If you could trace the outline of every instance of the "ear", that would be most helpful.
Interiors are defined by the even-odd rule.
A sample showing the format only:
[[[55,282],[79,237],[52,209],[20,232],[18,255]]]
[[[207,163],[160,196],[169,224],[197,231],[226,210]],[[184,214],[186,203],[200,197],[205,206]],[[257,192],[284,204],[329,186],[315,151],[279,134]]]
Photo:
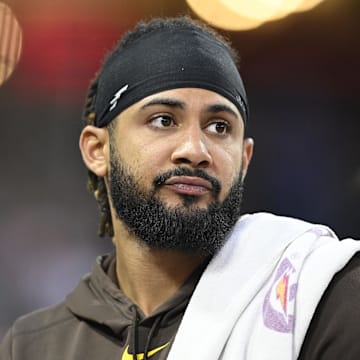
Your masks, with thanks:
[[[79,141],[79,145],[83,160],[88,169],[97,175],[103,177],[107,175],[108,169],[108,158],[109,150],[108,152],[109,145],[108,136],[108,132],[106,128],[100,128],[90,125],[88,125],[82,130]]]
[[[253,154],[254,144],[254,140],[251,138],[246,138],[245,140],[244,138],[242,153],[242,180],[244,180],[247,173],[250,162]]]

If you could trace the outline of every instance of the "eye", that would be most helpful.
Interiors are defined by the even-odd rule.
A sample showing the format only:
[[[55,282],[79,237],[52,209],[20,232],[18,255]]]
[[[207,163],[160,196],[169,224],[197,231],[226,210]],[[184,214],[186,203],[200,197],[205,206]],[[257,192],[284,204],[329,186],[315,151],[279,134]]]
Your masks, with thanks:
[[[231,126],[228,122],[224,121],[216,121],[211,123],[207,126],[207,130],[211,133],[213,133],[219,135],[227,135],[231,130]]]
[[[150,119],[149,124],[153,127],[161,129],[165,128],[169,128],[175,125],[174,120],[170,115],[156,115],[156,116]]]

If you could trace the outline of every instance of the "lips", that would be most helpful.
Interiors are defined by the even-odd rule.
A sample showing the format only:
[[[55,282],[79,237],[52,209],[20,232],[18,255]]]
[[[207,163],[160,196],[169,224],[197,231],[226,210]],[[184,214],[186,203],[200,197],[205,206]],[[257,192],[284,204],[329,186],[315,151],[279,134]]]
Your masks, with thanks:
[[[210,182],[204,179],[198,177],[184,176],[175,176],[164,182],[164,185],[171,188],[178,193],[196,196],[199,196],[212,191],[213,188]]]

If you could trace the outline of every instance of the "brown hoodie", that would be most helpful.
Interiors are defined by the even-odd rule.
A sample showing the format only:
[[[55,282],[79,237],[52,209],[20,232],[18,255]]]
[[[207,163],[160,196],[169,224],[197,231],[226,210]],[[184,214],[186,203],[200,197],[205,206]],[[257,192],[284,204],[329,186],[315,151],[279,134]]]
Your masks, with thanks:
[[[85,276],[74,291],[68,295],[63,303],[38,311],[18,319],[6,336],[0,348],[0,360],[6,360],[44,359],[51,360],[64,359],[68,360],[83,359],[110,359],[125,360],[136,359],[134,353],[138,353],[138,359],[162,360],[166,358],[191,295],[204,268],[196,270],[174,296],[165,302],[148,317],[121,292],[116,284],[115,265],[115,256],[111,255],[98,258],[91,274]]]
[[[98,257],[92,273],[83,278],[76,289],[61,304],[38,311],[20,318],[16,321],[0,345],[0,360],[111,360],[147,360],[162,360],[166,359],[190,297],[204,268],[195,271],[175,295],[158,308],[151,316],[145,317],[142,313],[119,289],[116,283],[114,256]],[[360,254],[356,254],[350,262],[334,277],[319,303],[306,335],[298,360],[360,360],[360,343],[358,339],[360,319]]]

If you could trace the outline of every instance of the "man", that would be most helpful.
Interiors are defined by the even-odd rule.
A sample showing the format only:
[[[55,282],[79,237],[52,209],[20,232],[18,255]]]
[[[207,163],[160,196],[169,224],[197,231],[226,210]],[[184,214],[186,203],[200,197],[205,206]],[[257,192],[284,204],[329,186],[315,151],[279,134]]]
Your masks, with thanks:
[[[86,124],[80,136],[80,149],[89,173],[89,186],[98,201],[101,212],[100,233],[112,236],[116,251],[97,260],[93,272],[85,277],[63,303],[18,319],[1,344],[0,359],[250,359],[359,359],[360,347],[356,340],[359,321],[359,308],[360,244],[350,239],[340,242],[328,227],[263,213],[239,217],[243,182],[252,156],[253,140],[244,136],[249,114],[246,94],[236,66],[236,56],[228,44],[211,30],[186,18],[154,20],[146,24],[142,23],[124,37],[108,57],[90,88],[84,114]]]

